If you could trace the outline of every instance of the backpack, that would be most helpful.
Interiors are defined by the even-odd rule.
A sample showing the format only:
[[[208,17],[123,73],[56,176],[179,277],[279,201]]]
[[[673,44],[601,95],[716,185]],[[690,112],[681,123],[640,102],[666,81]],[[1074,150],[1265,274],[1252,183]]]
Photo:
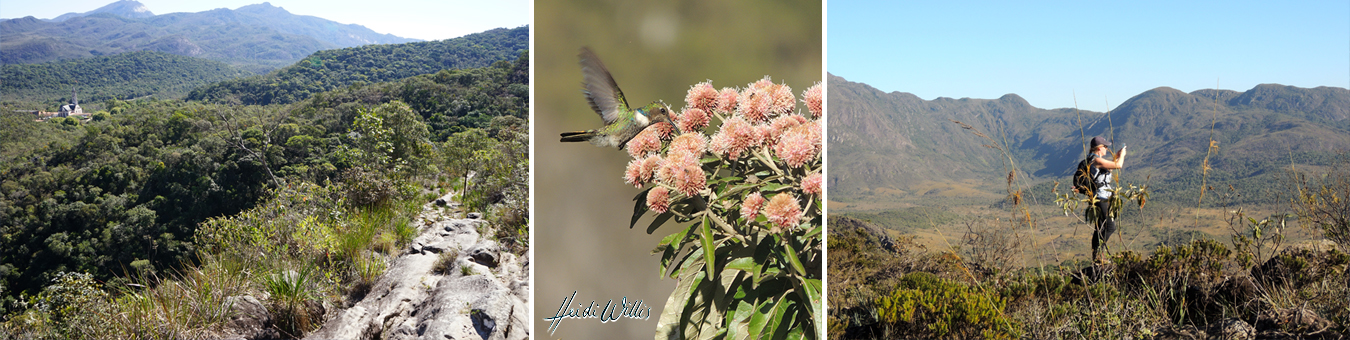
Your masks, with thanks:
[[[1095,194],[1097,185],[1092,175],[1093,174],[1090,167],[1094,158],[1098,155],[1089,153],[1087,157],[1078,163],[1077,168],[1072,178],[1073,187],[1078,193],[1091,196]]]

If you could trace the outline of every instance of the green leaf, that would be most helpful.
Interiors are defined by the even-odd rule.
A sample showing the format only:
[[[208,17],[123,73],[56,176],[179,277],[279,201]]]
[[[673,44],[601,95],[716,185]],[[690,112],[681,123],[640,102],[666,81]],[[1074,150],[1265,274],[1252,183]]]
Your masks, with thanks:
[[[816,237],[823,232],[823,226],[819,225],[815,225],[799,238],[799,240],[804,240],[811,239]]]
[[[769,192],[773,192],[780,191],[787,188],[791,188],[792,186],[788,184],[776,183],[767,183],[762,187],[761,191]],[[645,196],[644,199],[645,201]]]
[[[806,271],[790,242],[783,238],[782,244],[784,248],[780,250],[780,255],[786,258],[794,271],[794,274],[801,276],[807,276]]]
[[[756,314],[754,306],[751,299],[745,299],[737,297],[736,308],[728,312],[725,319],[726,320],[727,338],[735,340],[747,339],[751,336],[749,320]]]
[[[681,253],[679,247],[668,248],[666,254],[663,258],[663,264],[662,273],[668,270],[664,267],[670,263],[677,263],[675,269],[670,271],[670,278],[677,278],[687,268],[691,268],[702,262],[702,256],[695,256],[698,252],[698,245],[687,251]],[[681,257],[678,261],[674,261],[677,257]],[[691,228],[698,226],[695,223]]]
[[[760,282],[784,276],[782,270],[776,267],[765,267],[762,273],[758,277],[756,284]]]
[[[732,176],[728,176],[726,177],[720,177],[708,182],[709,185],[722,183],[737,182],[742,180],[744,178]]]
[[[668,299],[658,320],[656,338],[682,338],[682,320],[684,316],[685,307],[692,302],[692,298],[705,277],[704,271],[691,271],[692,276],[682,276],[678,279],[676,287]]]
[[[734,195],[742,191],[755,188],[759,186],[759,184],[745,184],[743,185],[735,186],[723,193],[723,197],[726,197]]]
[[[796,316],[800,311],[800,307],[796,300],[786,298],[786,294],[791,292],[785,292],[785,296],[781,301],[785,306],[779,310],[781,314],[774,319],[780,322],[776,325],[770,324],[775,328],[772,333],[774,339],[788,339],[793,331],[798,329],[791,327],[796,321]]]
[[[705,267],[707,271],[706,277],[713,278],[717,277],[716,263],[716,259],[714,255],[715,247],[713,243],[711,225],[708,220],[708,217],[705,216],[701,228],[701,236],[704,254],[705,254]]]
[[[690,228],[686,228],[679,232],[668,235],[661,240],[656,248],[652,250],[652,254],[655,254],[673,246],[682,245],[686,236],[688,235]]]
[[[791,315],[793,310],[797,302],[786,297],[791,293],[791,289],[780,292],[774,299],[776,301],[771,308],[771,314],[764,313],[768,315],[763,321],[763,325],[760,331],[755,333],[760,338],[766,338],[781,339],[786,336],[787,327],[791,325],[793,321]],[[765,310],[761,308],[761,313]]]
[[[756,334],[758,338],[762,338],[773,331],[770,325],[775,325],[778,323],[775,317],[781,317],[781,311],[785,304],[777,303],[782,300],[782,293],[772,297],[762,302],[756,306],[756,312],[751,318],[748,326],[750,334]]]
[[[823,310],[822,291],[822,282],[818,279],[806,279],[801,282],[802,286],[797,291],[802,294],[809,305],[807,311],[810,315],[815,327],[818,327],[825,324],[825,320],[826,316]]]
[[[761,265],[755,262],[754,258],[748,257],[740,257],[728,262],[724,269],[734,269],[744,271],[753,274],[757,273],[758,269]]]

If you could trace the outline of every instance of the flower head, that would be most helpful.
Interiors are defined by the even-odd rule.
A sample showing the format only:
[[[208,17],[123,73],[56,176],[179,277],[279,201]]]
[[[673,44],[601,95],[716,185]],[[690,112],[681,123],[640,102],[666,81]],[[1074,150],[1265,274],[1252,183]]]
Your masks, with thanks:
[[[803,92],[803,101],[814,118],[820,118],[823,114],[823,96],[821,83],[817,82],[817,83]]]
[[[819,172],[813,172],[805,177],[802,182],[803,193],[819,196],[822,191],[822,174]]]
[[[687,132],[701,130],[709,124],[710,117],[705,110],[697,108],[690,108],[683,111],[676,120],[680,131]]]
[[[661,139],[662,129],[661,125],[670,126],[663,122],[655,124],[649,125],[626,143],[624,147],[632,158],[643,158],[645,155],[659,151],[661,147]]]
[[[738,117],[732,117],[724,121],[720,129],[712,138],[712,143],[711,148],[713,152],[727,157],[730,159],[735,160],[739,158],[741,154],[753,147],[761,144],[762,140],[761,136],[758,130],[743,118]]]
[[[675,126],[669,123],[665,122],[657,122],[649,125],[647,129],[654,129],[660,140],[665,141],[671,140],[674,136],[675,130]]]
[[[694,108],[702,110],[711,110],[716,107],[719,93],[712,85],[710,81],[697,84],[691,87],[688,91],[685,99],[688,106]]]
[[[658,186],[651,189],[648,193],[646,202],[649,209],[658,214],[666,213],[669,209],[669,190],[664,187]]]
[[[664,179],[666,183],[687,196],[694,196],[699,194],[699,192],[706,188],[706,180],[705,175],[700,166],[686,161],[680,162],[667,162],[660,172],[664,174]]]
[[[725,113],[733,112],[737,107],[738,97],[739,95],[737,90],[733,88],[724,88],[718,93],[716,105],[716,112]]]
[[[656,171],[663,163],[663,159],[657,155],[651,155],[647,157],[630,161],[627,166],[624,177],[625,183],[633,185],[639,189],[644,185],[651,182]]]
[[[782,134],[791,129],[807,122],[806,118],[800,115],[792,114],[775,117],[764,130],[765,135],[764,140],[766,144],[772,144],[777,143]]]
[[[740,215],[747,220],[753,220],[761,207],[762,207],[767,200],[757,191],[746,196],[740,210]]]
[[[802,217],[803,213],[797,199],[790,193],[780,193],[773,197],[764,208],[764,213],[770,222],[779,227],[789,227],[797,225]]]
[[[687,132],[677,137],[671,142],[668,154],[675,158],[675,155],[691,157],[695,160],[699,160],[707,148],[707,138],[702,132]]]
[[[770,77],[766,75],[765,77],[753,83],[748,84],[747,88],[758,91],[763,90],[773,85],[773,83]]]
[[[772,107],[772,101],[769,95],[763,91],[748,89],[742,92],[737,100],[739,104],[737,111],[738,115],[753,123],[760,123],[768,120]]]
[[[812,160],[817,159],[821,148],[820,135],[817,121],[813,121],[806,124],[800,125],[792,128],[783,134],[774,146],[775,153],[786,162],[791,167],[796,168],[801,166]]]
[[[692,148],[692,146],[678,148],[672,147],[665,160],[656,172],[656,176],[662,183],[672,187],[688,196],[695,196],[702,190],[706,188],[706,179],[698,157],[703,152],[683,148]]]
[[[770,108],[771,113],[779,115],[790,113],[794,111],[796,103],[795,98],[790,87],[785,84],[775,84],[769,88],[768,93],[771,99]]]

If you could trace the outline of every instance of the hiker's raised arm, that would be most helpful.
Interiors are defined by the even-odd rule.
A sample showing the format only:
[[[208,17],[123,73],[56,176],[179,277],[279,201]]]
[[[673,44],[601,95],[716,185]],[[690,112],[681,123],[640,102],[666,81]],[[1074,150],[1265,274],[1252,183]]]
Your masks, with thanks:
[[[1108,160],[1104,157],[1096,157],[1094,160],[1098,168],[1105,169],[1119,169],[1123,167],[1123,163],[1125,156],[1125,152],[1121,152],[1116,154],[1115,160]]]

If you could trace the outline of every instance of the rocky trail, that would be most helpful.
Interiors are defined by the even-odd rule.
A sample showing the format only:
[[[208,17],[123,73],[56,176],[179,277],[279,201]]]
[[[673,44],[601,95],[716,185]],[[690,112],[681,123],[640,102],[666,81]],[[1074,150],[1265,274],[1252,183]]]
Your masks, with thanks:
[[[528,339],[531,331],[528,326],[531,305],[528,260],[510,253],[489,237],[493,232],[478,213],[462,214],[451,209],[458,205],[447,196],[427,204],[414,222],[419,227],[419,234],[399,256],[391,261],[386,272],[373,283],[368,293],[359,301],[327,320],[320,329],[309,333],[306,339]]]

